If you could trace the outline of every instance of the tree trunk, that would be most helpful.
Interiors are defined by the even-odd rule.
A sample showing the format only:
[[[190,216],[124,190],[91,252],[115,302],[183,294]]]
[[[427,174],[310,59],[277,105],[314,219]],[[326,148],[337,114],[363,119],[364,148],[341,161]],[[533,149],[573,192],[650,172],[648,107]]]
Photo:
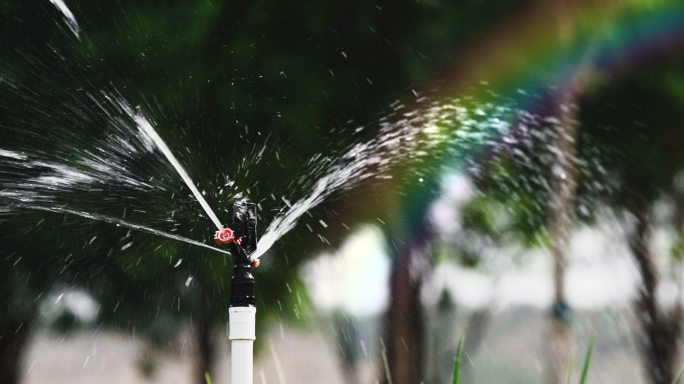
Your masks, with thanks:
[[[560,121],[555,128],[555,150],[550,177],[550,203],[548,211],[547,224],[551,245],[551,251],[553,259],[554,301],[549,320],[548,356],[550,360],[547,367],[546,380],[547,384],[557,384],[566,383],[568,374],[572,339],[570,332],[571,310],[565,298],[565,279],[571,238],[575,221],[574,210],[576,191],[576,178],[574,162],[577,149],[578,127],[576,101],[579,97],[581,79],[590,64],[591,54],[588,50],[583,61],[576,69],[569,84],[561,84],[562,88],[554,103],[555,114]],[[558,23],[559,44],[568,48],[573,39],[572,23],[568,18],[570,7],[568,0],[556,0],[555,4]]]
[[[23,323],[12,322],[10,323],[0,323],[4,326],[0,330],[0,383],[5,384],[16,384],[20,383],[21,373],[21,364],[23,352],[28,338],[28,332],[27,325]]]
[[[573,161],[575,157],[576,150],[577,132],[576,112],[573,106],[575,95],[574,90],[569,90],[562,94],[557,103],[560,124],[555,127],[555,157],[551,172],[550,193],[550,202],[547,221],[553,260],[554,302],[550,316],[549,345],[549,354],[550,360],[547,375],[547,384],[558,384],[565,383],[567,378],[571,344],[569,325],[571,318],[570,309],[565,299],[565,277],[567,265],[567,256],[570,250],[570,241],[574,224],[574,203],[576,191],[575,172]]]
[[[678,340],[681,333],[681,305],[676,305],[672,312],[668,313],[659,306],[656,293],[659,278],[650,248],[651,244],[652,224],[652,216],[648,202],[641,196],[636,196],[631,199],[629,209],[635,219],[635,226],[630,235],[629,244],[631,252],[636,262],[642,278],[642,285],[638,292],[635,308],[642,328],[641,348],[644,359],[644,365],[649,381],[653,384],[669,384],[673,382],[676,368],[675,364],[678,352]]]
[[[396,251],[390,281],[390,298],[389,307],[385,316],[385,322],[382,352],[384,371],[382,382],[386,384],[415,384],[423,381],[425,320],[422,305],[420,299],[423,280],[431,261],[429,245],[432,233],[428,219],[424,219],[418,228],[409,236],[390,242],[389,248]]]

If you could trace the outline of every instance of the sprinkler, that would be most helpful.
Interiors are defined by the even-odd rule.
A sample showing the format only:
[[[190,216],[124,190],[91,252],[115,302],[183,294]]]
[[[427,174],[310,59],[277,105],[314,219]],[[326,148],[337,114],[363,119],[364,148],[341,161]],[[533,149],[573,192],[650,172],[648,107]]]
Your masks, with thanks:
[[[251,272],[253,267],[258,267],[259,263],[258,259],[253,260],[249,257],[257,250],[257,235],[256,231],[257,217],[257,209],[256,204],[246,203],[233,203],[229,211],[229,223],[223,230],[217,231],[214,238],[219,246],[227,245],[234,259],[235,264],[231,284],[231,296],[229,314],[229,338],[231,342],[231,384],[253,384],[253,343],[255,339],[255,316],[256,312],[254,290],[254,278]]]

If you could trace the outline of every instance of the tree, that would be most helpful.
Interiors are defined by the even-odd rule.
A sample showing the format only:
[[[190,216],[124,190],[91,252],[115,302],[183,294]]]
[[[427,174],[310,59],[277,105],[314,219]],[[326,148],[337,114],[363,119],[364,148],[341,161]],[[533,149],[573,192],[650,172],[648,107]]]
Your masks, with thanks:
[[[673,382],[676,373],[676,360],[679,353],[679,347],[676,341],[681,334],[682,306],[678,302],[671,308],[666,308],[656,295],[661,273],[657,267],[657,254],[653,252],[652,235],[654,226],[653,205],[665,196],[673,196],[676,175],[682,167],[682,132],[678,122],[680,118],[681,102],[668,91],[668,83],[665,79],[680,71],[674,64],[682,59],[676,57],[655,62],[628,77],[606,87],[594,89],[583,103],[587,109],[582,119],[595,140],[609,144],[611,156],[606,156],[603,163],[609,174],[613,175],[613,187],[606,198],[617,210],[627,213],[631,219],[628,241],[630,251],[641,276],[641,284],[635,304],[635,310],[641,326],[640,345],[649,382],[656,384]],[[633,107],[619,112],[605,105],[629,105]],[[678,215],[675,215],[674,227],[679,228]],[[620,139],[614,138],[619,133]]]

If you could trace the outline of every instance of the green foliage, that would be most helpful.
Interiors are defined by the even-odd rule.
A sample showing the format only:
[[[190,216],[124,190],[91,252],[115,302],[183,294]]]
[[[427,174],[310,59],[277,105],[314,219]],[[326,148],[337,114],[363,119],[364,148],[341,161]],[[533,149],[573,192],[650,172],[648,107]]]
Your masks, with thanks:
[[[675,174],[682,164],[681,148],[684,143],[684,138],[677,124],[684,116],[681,112],[682,101],[675,97],[668,80],[677,72],[668,61],[681,62],[682,58],[673,57],[665,61],[654,63],[634,74],[610,85],[589,90],[584,98],[581,106],[583,130],[589,140],[604,149],[599,160],[606,176],[603,181],[604,189],[599,197],[605,202],[617,207],[627,207],[634,195],[639,195],[651,202],[671,192]],[[632,108],[618,108],[618,106],[632,106]],[[586,179],[587,183],[596,182],[591,179]]]

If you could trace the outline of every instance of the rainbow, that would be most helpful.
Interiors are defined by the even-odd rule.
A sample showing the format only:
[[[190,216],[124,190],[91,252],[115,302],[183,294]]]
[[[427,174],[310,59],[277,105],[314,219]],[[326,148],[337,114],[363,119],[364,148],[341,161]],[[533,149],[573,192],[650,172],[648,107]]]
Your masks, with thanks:
[[[521,95],[545,95],[550,86],[560,91],[591,86],[591,78],[600,78],[603,82],[613,80],[638,70],[642,66],[665,56],[684,51],[684,2],[665,0],[607,0],[563,1],[551,0],[541,2],[512,16],[508,21],[485,37],[478,39],[467,56],[458,58],[456,64],[446,72],[446,80],[441,83],[435,99],[472,98],[475,103],[498,103],[503,98],[514,100],[523,110],[535,110],[540,100]],[[383,187],[380,194],[392,207],[397,235],[416,232],[435,197],[441,174],[433,172],[424,183],[410,187],[403,196],[396,196],[398,177]],[[440,162],[452,163],[454,159],[444,158]]]
[[[500,27],[471,50],[470,54],[448,73],[444,95],[466,94],[471,86],[486,80],[490,89],[504,96],[513,97],[520,88],[531,93],[543,86],[554,85],[561,88],[569,85],[577,77],[592,71],[603,72],[611,78],[619,77],[654,59],[677,51],[684,47],[684,2],[665,0],[564,1],[568,6],[562,9],[558,7],[559,0],[544,1],[538,6],[513,16],[513,20]],[[483,92],[476,96],[481,99],[488,98]]]

